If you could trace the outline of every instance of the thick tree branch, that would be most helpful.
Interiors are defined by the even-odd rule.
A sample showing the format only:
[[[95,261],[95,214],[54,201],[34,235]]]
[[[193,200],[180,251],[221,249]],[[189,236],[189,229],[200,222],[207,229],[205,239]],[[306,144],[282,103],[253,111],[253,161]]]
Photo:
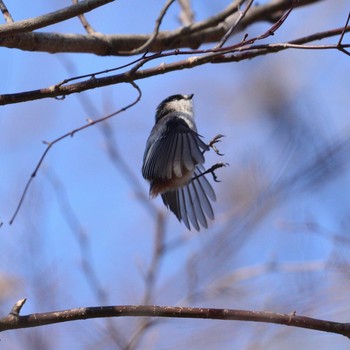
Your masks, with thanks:
[[[52,97],[60,97],[96,88],[122,83],[129,83],[134,81],[175,71],[192,68],[209,63],[221,63],[238,62],[243,60],[250,59],[263,55],[274,53],[288,49],[330,49],[339,50],[339,44],[330,45],[308,46],[303,45],[309,42],[335,36],[350,31],[350,27],[343,27],[318,33],[291,41],[286,43],[259,45],[252,45],[259,37],[249,39],[231,47],[216,51],[210,50],[174,51],[162,54],[146,55],[133,62],[138,62],[134,67],[123,73],[100,78],[95,77],[100,73],[93,73],[88,75],[89,79],[77,83],[67,84],[64,82],[46,88],[18,93],[0,95],[0,105],[16,103]],[[183,55],[199,55],[182,60],[170,63],[166,63],[142,70],[138,69],[147,62],[160,58],[171,56]],[[344,43],[343,48],[350,47]]]
[[[15,35],[8,35],[12,30],[10,26],[18,26],[19,21],[11,25],[0,26],[0,46],[11,48],[15,48],[27,51],[36,51],[53,53],[62,52],[88,53],[105,56],[106,55],[128,55],[142,46],[151,39],[153,34],[149,35],[139,34],[122,34],[106,35],[98,33],[90,35],[55,33],[26,33]],[[162,31],[158,33],[156,37],[146,49],[150,52],[155,52],[183,48],[197,49],[200,45],[207,43],[212,43],[220,41],[225,34],[240,15],[237,13],[238,7],[244,0],[236,0],[220,13],[203,21],[197,22],[189,26],[180,28],[170,31]],[[261,21],[274,22],[281,16],[282,12],[290,8],[293,0],[277,0],[263,5],[254,7],[248,12],[237,30],[242,30],[251,24]],[[304,6],[325,0],[300,0],[295,3],[294,7]],[[23,31],[21,27],[17,27],[16,31],[11,33]],[[7,32],[5,37],[1,36],[6,27]],[[29,31],[28,26],[26,31]]]
[[[74,17],[87,12],[91,11],[96,8],[104,5],[115,0],[84,0],[82,1],[57,11],[37,17],[6,24],[0,26],[0,36],[7,36],[12,35],[18,33],[23,33],[28,32],[54,24]]]
[[[10,312],[10,314],[0,319],[0,331],[4,331],[14,329],[35,327],[58,323],[96,318],[115,317],[129,317],[131,316],[150,317],[184,318],[246,321],[272,323],[339,334],[350,337],[350,323],[341,323],[301,316],[297,316],[295,312],[288,314],[282,314],[270,312],[225,309],[203,308],[160,306],[133,306],[135,305],[115,306],[86,307],[43,313],[38,313],[21,316],[19,314],[20,310],[26,300],[24,299],[16,303],[16,313]]]

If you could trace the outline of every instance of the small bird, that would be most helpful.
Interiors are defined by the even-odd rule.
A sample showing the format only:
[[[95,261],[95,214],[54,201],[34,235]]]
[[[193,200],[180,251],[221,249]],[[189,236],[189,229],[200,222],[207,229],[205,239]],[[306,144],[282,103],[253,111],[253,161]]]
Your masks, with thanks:
[[[177,94],[170,96],[161,102],[156,110],[155,122],[147,141],[143,160],[142,173],[143,177],[150,182],[150,194],[152,198],[160,194],[164,203],[176,216],[179,221],[183,221],[187,228],[191,231],[191,225],[199,232],[200,226],[208,228],[207,218],[214,219],[214,214],[210,200],[215,201],[216,197],[214,190],[206,178],[203,165],[205,161],[204,154],[211,147],[202,141],[201,137],[197,132],[197,128],[194,119],[192,98],[194,94],[186,95]]]

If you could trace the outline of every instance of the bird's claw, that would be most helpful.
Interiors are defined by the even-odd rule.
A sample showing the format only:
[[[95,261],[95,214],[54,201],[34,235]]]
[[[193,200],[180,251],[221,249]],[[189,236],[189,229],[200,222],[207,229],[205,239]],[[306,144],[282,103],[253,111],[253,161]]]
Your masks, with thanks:
[[[221,142],[221,138],[224,137],[225,137],[225,135],[220,134],[216,135],[208,144],[208,147],[212,148],[217,155],[221,156],[225,155],[221,153],[220,152],[215,145],[216,143]]]
[[[191,181],[198,179],[198,178],[206,175],[210,173],[213,177],[213,180],[216,182],[221,182],[221,181],[217,179],[217,175],[215,174],[215,170],[216,170],[223,167],[229,166],[229,164],[227,163],[217,163],[213,165],[208,169],[202,173],[194,177],[193,177]]]

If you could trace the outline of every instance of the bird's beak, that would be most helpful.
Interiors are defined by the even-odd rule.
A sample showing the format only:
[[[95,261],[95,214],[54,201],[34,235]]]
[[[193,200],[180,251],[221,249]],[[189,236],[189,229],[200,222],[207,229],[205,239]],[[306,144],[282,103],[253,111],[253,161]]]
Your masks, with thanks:
[[[193,98],[194,94],[190,94],[189,96],[188,94],[188,99],[192,100],[191,99]]]

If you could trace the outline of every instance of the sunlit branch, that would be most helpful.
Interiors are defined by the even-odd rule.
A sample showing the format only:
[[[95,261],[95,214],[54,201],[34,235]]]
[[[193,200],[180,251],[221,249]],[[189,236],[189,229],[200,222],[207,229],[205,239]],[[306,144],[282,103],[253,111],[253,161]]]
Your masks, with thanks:
[[[252,45],[259,37],[252,38],[235,45],[217,50],[177,50],[169,52],[156,54],[149,56],[145,55],[140,59],[135,60],[137,69],[134,67],[123,73],[100,78],[96,78],[97,74],[120,69],[119,67],[101,72],[88,74],[80,77],[79,78],[89,77],[85,81],[69,84],[60,83],[47,88],[17,93],[0,95],[0,105],[12,104],[45,98],[60,97],[96,88],[122,83],[126,83],[168,73],[174,71],[192,68],[210,63],[230,63],[254,58],[259,56],[282,51],[288,49],[312,49],[327,50],[332,49],[339,50],[338,44],[328,45],[305,45],[306,43],[342,34],[350,31],[350,26],[339,28],[317,33],[285,43],[260,45]],[[138,69],[145,63],[161,58],[181,55],[196,55],[186,59],[170,63],[166,63],[142,70]],[[342,48],[349,48],[350,44],[342,44]],[[71,81],[77,78],[72,78],[65,81]],[[123,66],[122,67],[130,66],[130,63]]]
[[[88,21],[87,20],[84,14],[79,14],[78,17],[86,32],[91,35],[95,34],[96,32],[92,27]],[[72,0],[73,4],[78,4],[79,1],[77,0]]]
[[[15,311],[11,311],[8,315],[0,319],[0,331],[4,331],[14,329],[36,327],[52,324],[80,320],[109,317],[155,317],[222,320],[231,321],[246,321],[270,323],[309,329],[338,334],[350,337],[350,323],[335,322],[296,315],[295,311],[288,314],[282,314],[270,312],[241,310],[188,307],[128,305],[122,306],[110,306],[88,307],[70,309],[51,312],[37,313],[21,316],[19,313],[26,300],[23,299],[15,304]]]
[[[98,55],[129,55],[134,50],[144,45],[154,35],[138,34],[114,34],[108,35],[101,33],[95,33],[91,35],[85,35],[68,33],[30,32],[32,30],[43,27],[48,15],[48,24],[55,19],[54,23],[59,22],[60,15],[64,21],[67,16],[63,9],[56,15],[49,14],[26,21],[23,29],[22,21],[0,27],[0,36],[4,35],[0,40],[0,46],[28,51],[37,51],[54,53],[58,52],[91,53]],[[152,52],[156,52],[181,48],[188,48],[195,49],[206,43],[219,42],[231,26],[227,24],[235,20],[236,12],[245,0],[236,0],[230,4],[221,12],[202,21],[196,22],[188,26],[168,31],[161,31],[147,48]],[[260,21],[275,22],[280,16],[282,11],[289,10],[292,0],[276,0],[269,3],[251,8],[249,12],[240,23],[239,30],[243,30],[249,25]],[[310,4],[319,2],[319,0],[296,1],[295,7],[305,6]],[[69,18],[88,11],[83,10],[69,13]],[[85,2],[70,6],[81,6]],[[10,33],[18,33],[22,34],[12,35],[6,35]],[[93,0],[97,3],[102,0]]]
[[[54,12],[33,18],[28,19],[14,22],[8,24],[0,25],[0,37],[7,36],[20,33],[24,33],[28,32],[48,26],[53,24],[61,22],[68,19],[93,10],[94,9],[102,6],[115,0],[84,0],[82,1],[67,7]]]

